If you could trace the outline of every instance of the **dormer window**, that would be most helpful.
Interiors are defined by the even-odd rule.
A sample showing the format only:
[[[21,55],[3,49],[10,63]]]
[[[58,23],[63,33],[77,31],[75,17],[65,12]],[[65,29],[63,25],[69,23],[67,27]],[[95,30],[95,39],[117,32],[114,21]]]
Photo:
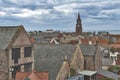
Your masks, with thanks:
[[[32,55],[32,48],[30,47],[25,47],[24,50],[24,57],[31,57]]]

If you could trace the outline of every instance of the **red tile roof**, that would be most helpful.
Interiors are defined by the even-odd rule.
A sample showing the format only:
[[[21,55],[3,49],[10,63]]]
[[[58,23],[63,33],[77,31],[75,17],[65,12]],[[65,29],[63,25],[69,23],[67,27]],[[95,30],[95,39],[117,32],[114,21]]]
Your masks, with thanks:
[[[110,46],[114,48],[120,48],[120,44],[111,44]]]
[[[24,80],[25,78],[29,78],[31,80],[48,80],[49,73],[47,72],[39,72],[33,71],[31,72],[18,72],[17,71],[15,80]]]

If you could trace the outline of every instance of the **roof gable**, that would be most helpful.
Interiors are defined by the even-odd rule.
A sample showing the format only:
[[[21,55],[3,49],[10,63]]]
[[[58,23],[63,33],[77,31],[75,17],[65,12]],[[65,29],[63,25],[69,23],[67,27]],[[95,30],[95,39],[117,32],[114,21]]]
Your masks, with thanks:
[[[0,26],[0,49],[6,49],[8,46],[12,46],[14,42],[15,43],[15,41],[16,41],[20,43],[21,42],[22,44],[24,44],[24,45],[27,44],[25,43],[25,40],[22,41],[22,39],[23,37],[27,37],[25,38],[27,41],[26,41],[27,43],[29,42],[29,44],[31,44],[30,39],[28,37],[27,34],[23,26],[20,25],[20,26]],[[22,31],[23,31],[23,33],[25,33],[25,35],[22,35]],[[18,38],[19,35],[21,36],[19,37],[19,41],[18,40],[16,40]],[[10,42],[12,43],[10,44]],[[21,39],[20,38],[21,37]],[[24,43],[23,43],[24,42]],[[12,45],[11,44],[12,44]],[[19,45],[19,44],[18,45]]]
[[[31,45],[32,44],[29,37],[28,36],[28,35],[24,28],[19,28],[18,34],[17,32],[16,35],[18,36],[16,36],[14,41],[12,45],[14,48],[14,46],[23,45],[21,46],[26,45]]]

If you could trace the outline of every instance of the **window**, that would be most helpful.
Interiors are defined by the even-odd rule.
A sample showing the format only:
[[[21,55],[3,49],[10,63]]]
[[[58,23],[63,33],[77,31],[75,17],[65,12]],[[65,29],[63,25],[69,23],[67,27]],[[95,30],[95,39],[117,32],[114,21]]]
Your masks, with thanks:
[[[30,47],[25,47],[24,50],[24,57],[30,57],[32,54],[32,48]]]
[[[14,63],[18,63],[18,59],[20,58],[20,48],[12,48],[12,60],[14,60]]]
[[[24,65],[24,71],[27,72],[32,71],[32,63],[28,63]]]

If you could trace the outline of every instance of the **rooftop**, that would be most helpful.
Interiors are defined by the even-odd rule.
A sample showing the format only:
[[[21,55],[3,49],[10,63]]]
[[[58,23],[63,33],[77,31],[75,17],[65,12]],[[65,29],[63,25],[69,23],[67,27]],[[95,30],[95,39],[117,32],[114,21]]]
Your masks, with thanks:
[[[116,74],[105,70],[102,70],[97,73],[101,75],[102,75],[108,78],[112,78],[113,79],[118,80],[119,77],[120,79],[120,76]]]
[[[83,55],[95,55],[97,48],[97,46],[95,45],[85,45],[81,44],[80,47],[82,51]]]
[[[80,74],[88,76],[91,76],[97,73],[97,71],[84,70],[80,72],[78,73]]]
[[[58,44],[60,45],[56,44],[34,44],[35,48],[35,69],[39,71],[48,71],[50,74],[50,79],[48,80],[55,80],[59,71],[61,68],[64,61],[65,56],[67,57],[68,61],[70,61],[75,51],[76,47],[75,45],[65,44]]]
[[[13,36],[15,36],[17,31],[18,30],[23,26],[0,26],[0,49],[5,49],[8,45],[10,41],[12,41]]]
[[[39,72],[34,71],[30,72],[18,72],[17,71],[15,80],[22,80],[26,79],[35,80],[48,80],[49,74],[48,72]]]

